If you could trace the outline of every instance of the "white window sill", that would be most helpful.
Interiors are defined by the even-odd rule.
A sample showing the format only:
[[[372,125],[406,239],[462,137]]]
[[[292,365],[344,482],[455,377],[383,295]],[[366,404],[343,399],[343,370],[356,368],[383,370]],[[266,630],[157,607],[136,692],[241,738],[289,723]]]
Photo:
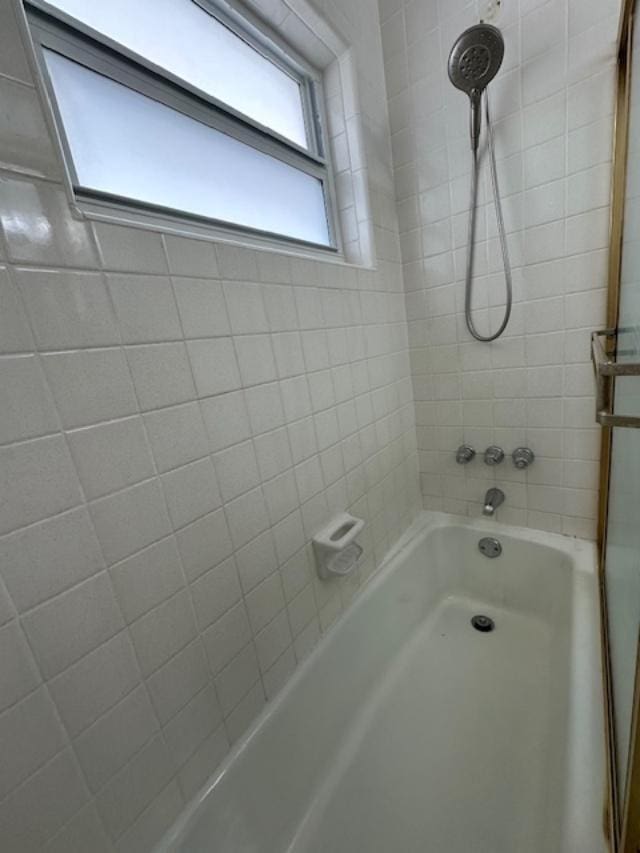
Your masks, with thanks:
[[[306,244],[275,235],[266,235],[207,222],[199,222],[186,216],[166,214],[156,211],[144,211],[106,200],[73,199],[72,208],[78,217],[87,221],[100,222],[158,232],[189,238],[227,244],[247,249],[269,251],[307,259],[336,264],[358,269],[375,269],[367,264],[355,264],[348,261],[341,250]]]

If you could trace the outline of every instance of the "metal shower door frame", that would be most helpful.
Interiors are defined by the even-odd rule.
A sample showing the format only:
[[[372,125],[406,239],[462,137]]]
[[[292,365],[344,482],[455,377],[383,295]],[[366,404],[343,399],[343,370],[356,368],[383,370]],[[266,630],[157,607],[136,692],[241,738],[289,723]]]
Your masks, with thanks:
[[[640,853],[640,636],[636,652],[636,669],[627,776],[625,791],[618,790],[616,767],[616,747],[609,638],[606,575],[606,552],[612,454],[613,429],[617,424],[613,415],[614,378],[623,372],[616,370],[615,349],[619,317],[627,167],[630,106],[632,37],[639,0],[622,0],[618,42],[618,55],[610,231],[610,243],[606,329],[593,335],[592,353],[598,386],[597,419],[601,424],[600,486],[598,516],[599,577],[601,611],[602,663],[603,667],[608,777],[608,789],[604,818],[605,832],[612,853]],[[635,422],[619,425],[636,426]],[[638,375],[633,368],[629,375]]]

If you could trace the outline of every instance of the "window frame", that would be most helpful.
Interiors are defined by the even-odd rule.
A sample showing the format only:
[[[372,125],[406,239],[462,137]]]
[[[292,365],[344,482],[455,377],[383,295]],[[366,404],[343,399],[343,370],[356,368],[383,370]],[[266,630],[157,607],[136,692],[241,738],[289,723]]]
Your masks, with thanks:
[[[309,148],[303,147],[227,105],[48,4],[45,0],[24,0],[26,16],[36,55],[36,60],[52,114],[54,128],[61,148],[68,185],[73,199],[90,214],[97,208],[123,214],[156,215],[184,228],[190,223],[216,229],[212,237],[240,235],[280,246],[306,247],[342,256],[342,247],[337,222],[337,208],[334,178],[328,150],[321,75],[265,25],[243,9],[230,14],[215,0],[192,0],[297,82],[300,87],[301,101]],[[86,187],[80,184],[44,54],[44,50],[50,50],[130,89],[281,161],[319,180],[322,187],[329,243],[317,243],[236,223]]]

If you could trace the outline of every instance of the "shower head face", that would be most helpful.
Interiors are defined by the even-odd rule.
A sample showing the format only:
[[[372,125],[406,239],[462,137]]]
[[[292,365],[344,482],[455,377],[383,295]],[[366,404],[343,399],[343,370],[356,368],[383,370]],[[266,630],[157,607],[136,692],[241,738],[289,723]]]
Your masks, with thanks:
[[[448,67],[449,77],[454,86],[471,96],[480,93],[493,79],[500,69],[504,56],[504,42],[500,29],[488,24],[480,24],[471,27],[462,33],[453,46],[449,56]]]

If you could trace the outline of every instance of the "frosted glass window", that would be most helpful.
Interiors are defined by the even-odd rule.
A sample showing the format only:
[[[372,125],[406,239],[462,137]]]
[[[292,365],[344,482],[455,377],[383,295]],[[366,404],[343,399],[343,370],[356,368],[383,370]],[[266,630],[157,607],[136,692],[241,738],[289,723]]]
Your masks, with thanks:
[[[83,188],[244,226],[322,245],[330,245],[323,184],[320,179],[93,71],[50,50],[43,51],[79,184]]]
[[[49,0],[49,4],[117,43],[275,132],[305,148],[309,147],[305,126],[304,111],[300,82],[254,48],[192,0]]]

